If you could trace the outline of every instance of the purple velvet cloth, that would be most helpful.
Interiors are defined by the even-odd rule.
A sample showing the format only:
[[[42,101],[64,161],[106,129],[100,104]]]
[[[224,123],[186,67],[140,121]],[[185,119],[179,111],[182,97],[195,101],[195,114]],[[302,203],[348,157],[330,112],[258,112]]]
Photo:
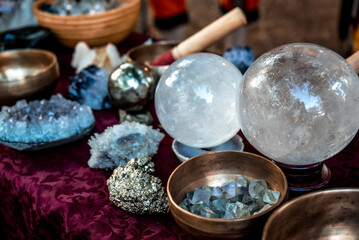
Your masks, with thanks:
[[[35,152],[20,152],[0,144],[0,204],[0,213],[1,233],[8,239],[149,239],[194,239],[176,224],[170,214],[140,215],[126,213],[112,204],[109,200],[109,195],[106,182],[111,173],[103,170],[89,168],[87,162],[90,156],[87,138],[73,143]],[[340,187],[359,186],[359,139],[358,134],[351,143],[340,153],[326,161],[332,172],[332,179],[328,187]],[[165,186],[172,171],[180,164],[171,149],[172,140],[167,134],[160,145],[158,153],[153,158],[155,165],[155,175],[159,177]],[[71,54],[58,54],[61,73],[61,79],[55,91],[67,95],[68,77],[74,74],[74,70],[70,66]],[[117,110],[98,111],[94,112],[96,120],[95,132],[102,132],[109,126],[119,123]],[[132,33],[128,39],[119,46],[119,50],[123,53],[130,48],[145,41],[146,37]],[[244,138],[245,151],[258,153]],[[160,128],[157,118],[155,119],[154,128]],[[153,105],[150,109],[154,115]]]

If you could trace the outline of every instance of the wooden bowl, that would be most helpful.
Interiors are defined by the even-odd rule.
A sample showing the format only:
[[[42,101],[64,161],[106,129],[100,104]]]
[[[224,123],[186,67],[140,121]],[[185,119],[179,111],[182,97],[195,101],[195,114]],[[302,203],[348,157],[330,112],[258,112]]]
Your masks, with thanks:
[[[189,159],[176,168],[171,175],[167,184],[167,192],[170,210],[175,220],[183,229],[197,237],[206,239],[210,238],[217,239],[234,239],[246,236],[250,239],[261,234],[262,228],[270,213],[287,200],[288,194],[288,188],[286,178],[284,174],[279,167],[269,160],[258,155],[240,151],[220,151],[201,154]],[[205,185],[216,186],[220,186],[231,181],[235,180],[238,175],[242,175],[250,179],[263,179],[268,183],[268,188],[279,191],[281,195],[277,203],[268,209],[256,215],[240,218],[231,219],[209,218],[199,216],[191,213],[183,209],[178,205],[185,197],[185,193],[193,190],[198,187]]]
[[[9,50],[0,53],[0,105],[13,105],[17,100],[24,99],[30,100],[35,99],[42,99],[51,95],[57,83],[59,75],[59,69],[57,59],[55,55],[49,51],[33,49],[23,49],[19,50]]]
[[[119,0],[122,5],[116,8],[106,11],[102,13],[82,15],[72,16],[62,16],[45,12],[39,9],[42,4],[52,4],[58,0],[39,0],[34,3],[33,7],[34,13],[40,25],[51,30],[61,44],[72,48],[80,41],[85,41],[90,46],[94,46],[103,45],[109,43],[118,43],[125,39],[128,36],[135,26],[140,15],[141,1],[139,0]]]
[[[312,239],[359,239],[359,188],[343,188],[337,189],[324,190],[310,193],[294,199],[281,206],[271,215],[266,224],[263,233],[262,240]]]

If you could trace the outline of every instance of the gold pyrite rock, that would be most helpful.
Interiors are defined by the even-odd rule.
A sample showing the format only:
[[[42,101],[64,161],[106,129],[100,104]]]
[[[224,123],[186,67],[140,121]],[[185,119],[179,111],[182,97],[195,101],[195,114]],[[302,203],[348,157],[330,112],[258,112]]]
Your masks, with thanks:
[[[149,157],[146,156],[138,159],[133,159],[128,162],[126,166],[119,166],[114,170],[112,175],[107,181],[107,183],[110,195],[110,200],[118,207],[128,212],[141,214],[150,213],[168,213],[168,200],[160,179],[152,175],[154,172],[154,164]]]

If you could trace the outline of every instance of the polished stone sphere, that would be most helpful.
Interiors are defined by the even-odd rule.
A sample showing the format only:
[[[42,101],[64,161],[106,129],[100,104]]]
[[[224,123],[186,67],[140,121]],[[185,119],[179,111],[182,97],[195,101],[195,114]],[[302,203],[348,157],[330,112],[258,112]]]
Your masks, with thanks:
[[[240,127],[238,119],[238,98],[239,85],[242,80],[242,74],[232,63],[217,55],[209,53],[197,53],[182,58],[173,63],[165,72],[160,79],[155,92],[155,105],[156,113],[161,124],[166,131],[170,136],[183,144],[193,147],[200,148],[212,147],[223,143],[230,139],[239,131]]]
[[[150,105],[153,101],[154,94],[156,86],[156,81],[158,77],[155,72],[148,67],[138,63],[132,62],[124,62],[117,67],[110,75],[108,83],[108,89],[114,106],[124,110],[131,111],[139,111],[144,109]]]
[[[313,44],[296,43],[280,46],[266,53],[256,60],[246,72],[240,89],[239,114],[243,132],[248,141],[259,151],[266,156],[281,163],[292,165],[306,165],[318,163],[333,156],[344,148],[351,141],[358,131],[359,123],[359,80],[357,75],[345,59],[329,49]]]

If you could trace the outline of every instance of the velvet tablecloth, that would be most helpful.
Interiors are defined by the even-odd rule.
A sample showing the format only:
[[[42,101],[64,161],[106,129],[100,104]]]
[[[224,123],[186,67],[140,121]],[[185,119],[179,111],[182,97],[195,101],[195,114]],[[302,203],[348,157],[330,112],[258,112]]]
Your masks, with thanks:
[[[0,144],[0,204],[0,219],[2,235],[9,239],[129,239],[194,239],[177,226],[170,214],[142,215],[128,214],[110,203],[106,180],[112,174],[103,170],[89,168],[87,162],[90,156],[89,147],[86,138],[76,142],[44,150],[33,152],[20,152]],[[332,178],[328,187],[346,187],[359,186],[359,139],[358,134],[349,145],[337,155],[326,161],[332,172]],[[165,186],[172,171],[180,164],[171,149],[172,140],[167,134],[160,144],[158,152],[153,159],[155,166],[155,175],[159,177]],[[71,53],[57,52],[61,74],[60,81],[55,91],[67,95],[68,77],[74,75],[74,70],[70,67]],[[94,132],[103,132],[107,127],[119,123],[118,112],[114,109],[101,111],[94,111],[96,122]],[[119,45],[119,51],[123,54],[130,48],[140,44],[145,41],[147,37],[136,34],[131,34],[128,39]],[[244,139],[245,151],[257,153],[255,149]],[[159,128],[159,123],[155,117],[154,128]],[[154,115],[153,105],[150,109]]]

